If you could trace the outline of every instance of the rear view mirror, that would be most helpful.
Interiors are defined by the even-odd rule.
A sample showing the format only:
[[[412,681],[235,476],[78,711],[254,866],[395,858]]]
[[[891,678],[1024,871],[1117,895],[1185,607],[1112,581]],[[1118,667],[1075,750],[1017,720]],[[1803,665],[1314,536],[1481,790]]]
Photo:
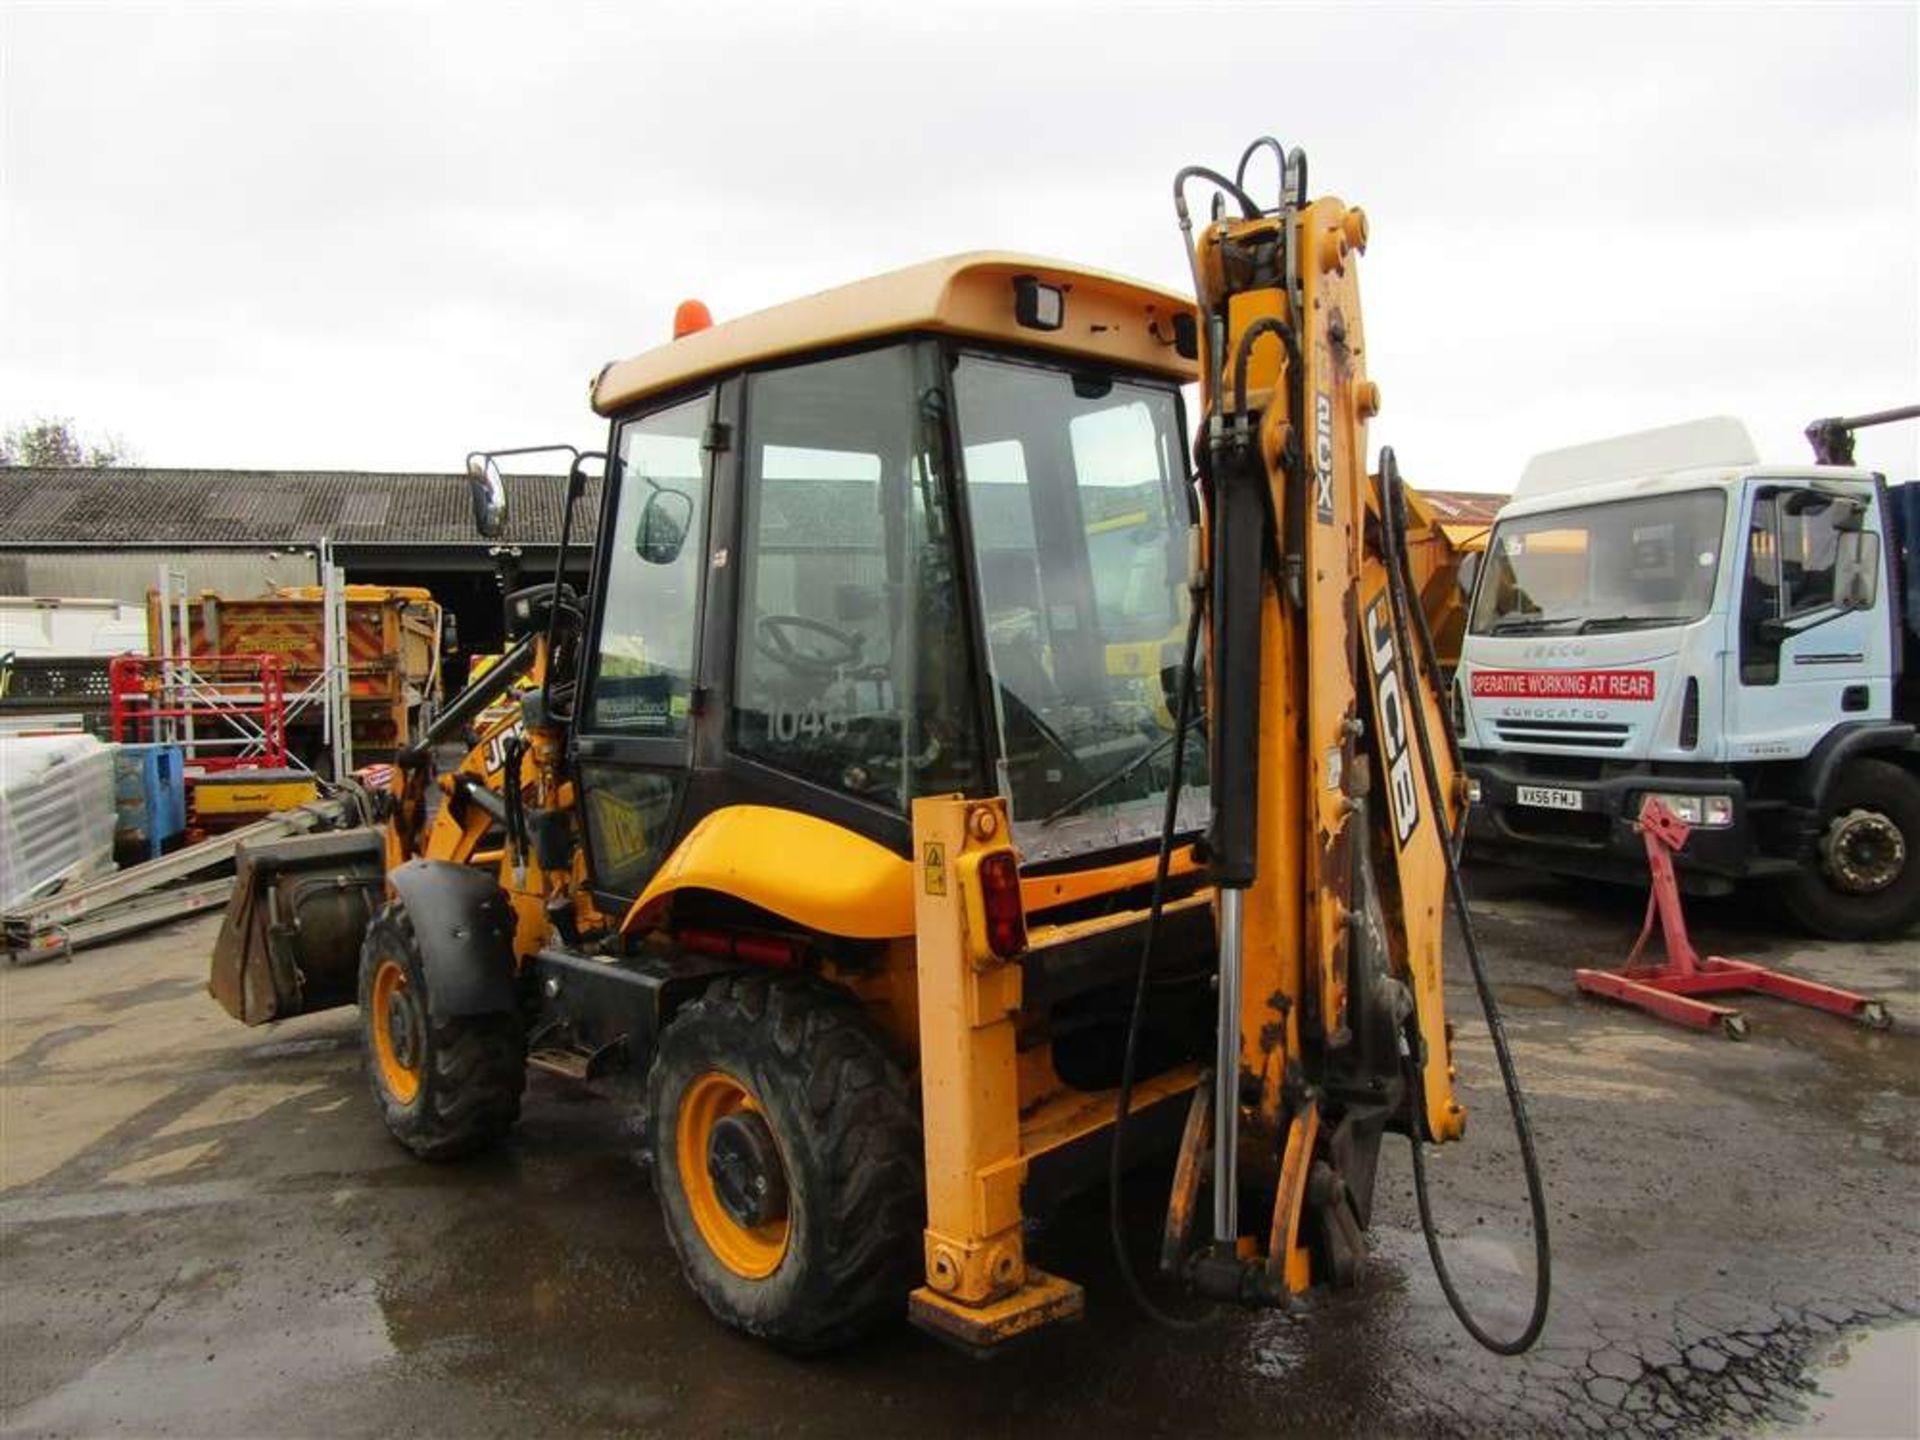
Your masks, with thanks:
[[[503,481],[495,460],[489,455],[475,454],[468,457],[467,469],[476,531],[485,538],[497,538],[504,529],[507,511],[507,500]]]
[[[693,505],[691,497],[677,490],[661,487],[654,490],[643,508],[634,539],[635,553],[646,563],[658,565],[671,564],[678,558],[684,546],[692,517]]]
[[[1871,610],[1877,602],[1881,560],[1879,534],[1864,530],[1842,530],[1837,533],[1834,582],[1834,604],[1843,611]]]

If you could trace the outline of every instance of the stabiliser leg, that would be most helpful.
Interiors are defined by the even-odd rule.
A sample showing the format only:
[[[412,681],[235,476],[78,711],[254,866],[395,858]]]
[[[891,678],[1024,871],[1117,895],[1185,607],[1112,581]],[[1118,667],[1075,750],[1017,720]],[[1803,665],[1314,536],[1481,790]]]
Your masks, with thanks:
[[[1721,1029],[1730,1039],[1745,1039],[1749,1029],[1740,1010],[1698,997],[1721,994],[1757,993],[1855,1019],[1879,1029],[1891,1024],[1883,1003],[1858,994],[1772,970],[1748,961],[1717,956],[1700,957],[1689,938],[1671,857],[1683,847],[1691,829],[1657,798],[1649,796],[1635,825],[1646,845],[1651,878],[1648,907],[1642,930],[1622,970],[1576,969],[1575,982],[1580,990],[1638,1007],[1673,1023],[1701,1030]],[[1661,964],[1641,964],[1641,957],[1658,919],[1667,960]]]
[[[925,1283],[909,1297],[909,1319],[923,1330],[973,1351],[984,1351],[1053,1321],[1078,1317],[1085,1307],[1081,1287],[1026,1262],[1020,1196],[1026,1168],[1022,1157],[1014,1018],[1020,1005],[1021,971],[990,951],[982,938],[978,872],[987,856],[1012,854],[1004,802],[937,797],[917,799],[913,808],[915,854],[920,862],[915,902],[928,1222],[924,1233]]]

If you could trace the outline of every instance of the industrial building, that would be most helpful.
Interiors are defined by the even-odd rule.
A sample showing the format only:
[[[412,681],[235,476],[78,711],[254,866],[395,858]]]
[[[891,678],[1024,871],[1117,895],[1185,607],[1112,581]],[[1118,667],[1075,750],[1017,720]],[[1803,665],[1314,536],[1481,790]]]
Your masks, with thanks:
[[[321,548],[327,545],[350,583],[425,585],[458,622],[461,645],[470,652],[497,649],[502,633],[502,593],[550,577],[561,526],[565,481],[560,476],[507,476],[509,508],[506,530],[497,540],[481,539],[474,530],[465,476],[439,473],[113,468],[14,468],[0,471],[0,596],[80,597],[142,603],[165,569],[185,573],[188,589],[255,595],[281,585],[315,584]],[[592,486],[576,515],[576,537],[590,542],[598,502]],[[586,546],[575,583],[584,586]]]

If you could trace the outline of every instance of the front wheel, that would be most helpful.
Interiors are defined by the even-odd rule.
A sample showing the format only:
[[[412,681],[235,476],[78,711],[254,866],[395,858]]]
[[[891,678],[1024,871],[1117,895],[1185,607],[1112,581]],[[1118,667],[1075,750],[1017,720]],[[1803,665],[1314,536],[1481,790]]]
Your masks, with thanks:
[[[500,1139],[518,1118],[525,1079],[525,1039],[517,1015],[495,1014],[435,1018],[431,1011],[428,981],[413,923],[402,902],[393,899],[374,918],[363,941],[359,979],[359,1002],[368,1080],[389,1131],[412,1152],[425,1159],[450,1159],[482,1149]]]
[[[1784,900],[1795,919],[1814,933],[1836,940],[1895,937],[1920,921],[1920,778],[1888,761],[1867,759],[1853,762],[1841,773],[1823,810],[1815,850],[1807,866],[1787,881]]]
[[[800,978],[742,974],[720,979],[676,1016],[663,1034],[648,1082],[655,1180],[666,1228],[691,1287],[722,1322],[792,1351],[816,1352],[849,1341],[890,1313],[901,1314],[919,1271],[924,1218],[922,1137],[906,1081],[853,1001],[828,987]]]

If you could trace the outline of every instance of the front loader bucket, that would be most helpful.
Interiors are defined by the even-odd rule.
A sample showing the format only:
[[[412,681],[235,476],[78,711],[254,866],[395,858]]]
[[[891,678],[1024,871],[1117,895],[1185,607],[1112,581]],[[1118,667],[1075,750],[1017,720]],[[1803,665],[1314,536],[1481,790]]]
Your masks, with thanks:
[[[243,848],[236,858],[236,880],[213,952],[209,991],[229,1013],[250,1026],[351,1003],[356,999],[358,962],[363,934],[385,894],[384,831],[364,827],[257,843]]]

